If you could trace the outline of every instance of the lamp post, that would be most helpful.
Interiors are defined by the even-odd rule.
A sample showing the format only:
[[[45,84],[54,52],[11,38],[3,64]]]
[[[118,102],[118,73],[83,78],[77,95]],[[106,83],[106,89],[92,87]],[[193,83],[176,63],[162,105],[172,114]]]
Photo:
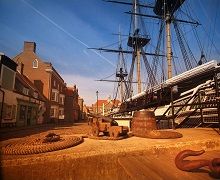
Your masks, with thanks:
[[[98,93],[100,92],[96,91],[97,100],[97,104],[96,111],[98,115]]]

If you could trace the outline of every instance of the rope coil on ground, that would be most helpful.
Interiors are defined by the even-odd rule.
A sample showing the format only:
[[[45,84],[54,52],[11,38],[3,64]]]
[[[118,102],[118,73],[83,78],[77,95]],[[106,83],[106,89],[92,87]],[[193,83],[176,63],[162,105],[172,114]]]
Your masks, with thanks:
[[[59,141],[49,142],[45,143],[45,141],[44,137],[36,138],[32,137],[16,140],[18,141],[11,142],[1,147],[0,154],[7,155],[21,155],[36,154],[54,151],[60,150],[72,147],[77,145],[83,142],[83,138],[81,137],[74,136],[70,136],[68,137],[61,137]]]
[[[147,131],[145,135],[145,137],[155,139],[170,139],[181,138],[183,135],[180,133],[174,131],[158,130],[150,130],[152,131]]]

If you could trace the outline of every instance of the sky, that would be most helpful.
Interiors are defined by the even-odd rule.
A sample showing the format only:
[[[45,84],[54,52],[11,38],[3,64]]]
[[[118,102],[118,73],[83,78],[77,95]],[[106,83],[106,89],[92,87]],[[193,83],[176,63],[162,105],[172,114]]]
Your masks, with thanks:
[[[108,47],[117,49],[118,43],[118,37],[113,33],[118,33],[120,28],[121,34],[128,35],[130,24],[130,15],[123,13],[131,10],[131,6],[107,3],[102,0],[0,0],[0,6],[1,10],[0,19],[0,51],[12,58],[22,52],[24,41],[31,41],[36,42],[37,46],[36,54],[44,60],[52,63],[54,67],[60,74],[69,87],[75,84],[79,90],[79,94],[84,100],[87,105],[90,105],[96,101],[96,91],[99,91],[99,99],[105,99],[110,96],[113,97],[114,87],[114,83],[94,81],[110,76],[116,72],[117,54],[106,53],[87,49],[90,47]],[[192,9],[192,16],[202,24],[198,33],[201,37],[201,45],[208,49],[206,53],[209,59],[220,59],[220,21],[218,20],[220,17],[220,0],[191,0],[189,5]],[[156,34],[154,28],[158,28],[158,23],[145,18],[144,22],[147,27],[147,31],[151,38],[151,43],[147,50],[153,53],[153,49],[156,45]],[[126,36],[122,36],[124,47],[126,42]],[[198,48],[194,48],[198,57],[199,55]],[[129,64],[131,58],[127,57],[127,63]],[[195,41],[191,41],[194,47]],[[108,79],[116,79],[112,76]],[[150,0],[149,3],[154,3],[154,1]],[[148,9],[143,12],[148,12]]]

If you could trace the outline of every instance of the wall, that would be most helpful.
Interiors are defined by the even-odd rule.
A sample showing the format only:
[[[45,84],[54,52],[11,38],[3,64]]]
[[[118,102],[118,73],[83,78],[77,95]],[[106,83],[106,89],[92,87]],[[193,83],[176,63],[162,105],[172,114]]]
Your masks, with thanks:
[[[37,100],[34,99],[27,96],[22,95],[9,90],[3,89],[5,93],[4,101],[4,105],[3,108],[6,108],[6,106],[13,106],[14,109],[12,113],[12,118],[7,118],[2,120],[2,126],[9,125],[23,126],[39,124],[43,123],[43,115],[45,111],[45,103],[41,101]],[[20,118],[20,113],[21,107],[22,105],[27,107],[27,109],[25,113],[25,117],[22,121]],[[28,111],[28,107],[31,108],[31,112],[29,114]],[[30,123],[28,123],[28,118],[29,120]],[[30,115],[30,117],[27,116]]]
[[[26,76],[34,83],[34,80],[41,80],[43,84],[43,93],[45,97],[49,98],[49,94],[50,90],[49,86],[50,80],[50,76],[48,72],[46,72],[46,69],[50,69],[50,64],[45,64],[37,55],[32,52],[23,52],[17,56],[13,59],[16,62],[18,62],[18,69],[22,68],[21,67],[21,63],[25,64],[24,65],[23,74]],[[33,68],[33,62],[36,58],[38,61],[38,68]]]

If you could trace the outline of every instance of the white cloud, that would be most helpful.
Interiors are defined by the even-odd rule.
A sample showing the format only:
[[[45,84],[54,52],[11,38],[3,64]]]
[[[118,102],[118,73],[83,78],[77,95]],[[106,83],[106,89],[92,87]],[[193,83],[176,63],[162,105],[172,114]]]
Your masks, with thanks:
[[[114,87],[114,83],[110,82],[103,82],[95,81],[96,79],[92,77],[87,77],[78,75],[70,74],[66,74],[68,75],[61,74],[62,77],[67,84],[67,86],[73,86],[75,83],[79,91],[79,96],[83,98],[86,105],[90,105],[96,102],[96,92],[98,89],[99,93],[98,95],[99,99],[106,99],[110,96],[112,97]]]

